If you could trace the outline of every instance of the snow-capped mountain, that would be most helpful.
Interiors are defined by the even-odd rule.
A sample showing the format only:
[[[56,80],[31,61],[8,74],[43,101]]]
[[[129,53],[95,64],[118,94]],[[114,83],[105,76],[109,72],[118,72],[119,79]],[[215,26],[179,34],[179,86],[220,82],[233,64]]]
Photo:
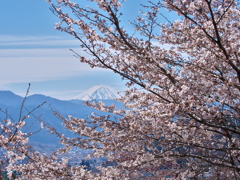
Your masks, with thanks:
[[[113,88],[105,85],[101,85],[99,86],[95,86],[85,91],[78,96],[73,99],[85,100],[83,101],[92,100],[99,100],[114,99],[119,98],[120,96],[117,91]]]

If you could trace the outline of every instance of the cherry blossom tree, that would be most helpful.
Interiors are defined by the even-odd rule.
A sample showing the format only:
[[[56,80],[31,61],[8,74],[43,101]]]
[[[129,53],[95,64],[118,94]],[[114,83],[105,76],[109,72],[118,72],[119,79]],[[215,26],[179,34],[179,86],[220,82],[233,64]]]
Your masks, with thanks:
[[[63,122],[66,128],[78,135],[74,138],[68,138],[61,134],[61,143],[65,146],[56,153],[63,153],[74,147],[78,147],[82,149],[93,149],[89,157],[107,157],[107,164],[99,166],[97,171],[88,171],[81,166],[75,167],[66,166],[67,160],[57,161],[52,158],[39,161],[34,161],[23,166],[11,165],[11,169],[15,169],[22,172],[22,177],[34,177],[42,179],[47,177],[53,179],[137,179],[141,178],[150,179],[200,179],[204,178],[213,179],[240,179],[240,33],[240,6],[238,0],[172,0],[150,1],[142,5],[144,11],[140,11],[140,15],[131,23],[133,31],[125,29],[121,21],[124,16],[121,9],[125,2],[120,0],[89,0],[90,7],[86,7],[81,4],[83,0],[78,4],[68,0],[47,0],[51,6],[51,10],[60,18],[60,23],[56,24],[56,29],[67,33],[78,39],[81,46],[91,57],[85,57],[73,51],[77,58],[93,67],[97,67],[109,69],[118,74],[127,81],[126,85],[128,89],[118,101],[123,102],[125,107],[119,109],[114,106],[107,106],[100,102],[86,102],[87,105],[108,113],[105,117],[93,114],[87,119],[78,119],[71,116],[67,119],[56,113]],[[162,13],[163,9],[178,15],[176,21],[170,21],[166,13]],[[166,18],[167,24],[159,21],[161,17]]]

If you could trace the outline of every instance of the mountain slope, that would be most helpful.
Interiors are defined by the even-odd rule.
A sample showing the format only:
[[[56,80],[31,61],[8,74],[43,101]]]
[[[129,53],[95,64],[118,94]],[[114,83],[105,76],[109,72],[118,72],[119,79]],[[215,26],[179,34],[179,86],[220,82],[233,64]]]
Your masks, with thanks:
[[[25,132],[33,132],[34,135],[30,137],[30,141],[41,143],[56,144],[60,140],[56,136],[52,135],[44,128],[38,133],[34,134],[34,132],[38,131],[41,127],[41,120],[48,124],[54,127],[59,132],[73,138],[74,134],[70,132],[62,125],[62,121],[54,115],[53,110],[58,112],[62,116],[67,118],[68,115],[72,115],[73,117],[80,118],[86,118],[94,112],[95,114],[102,115],[106,115],[106,112],[101,112],[97,110],[87,106],[82,103],[85,101],[79,100],[69,100],[69,101],[57,99],[39,94],[28,96],[25,102],[24,106],[22,110],[22,117],[28,114],[33,108],[35,111],[31,113],[29,118],[25,120],[26,122],[26,127],[22,130]],[[9,91],[0,91],[0,108],[3,110],[7,110],[7,112],[10,116],[7,117],[14,121],[18,121],[20,116],[20,110],[23,99],[23,97],[17,95]],[[115,103],[118,107],[122,107],[122,103],[112,100],[101,100],[105,103],[110,105]],[[2,120],[6,118],[6,114],[2,111],[0,111],[0,125]],[[35,109],[36,107],[46,101],[46,103],[40,107]]]
[[[19,107],[22,102],[24,98],[11,92],[12,91],[0,91],[0,104],[8,106],[13,106],[17,104]]]
[[[99,85],[101,86],[95,86],[85,91],[78,96],[73,99],[75,99],[87,101],[90,100],[100,100],[115,99],[120,97],[120,96],[116,90],[108,86],[104,85]]]

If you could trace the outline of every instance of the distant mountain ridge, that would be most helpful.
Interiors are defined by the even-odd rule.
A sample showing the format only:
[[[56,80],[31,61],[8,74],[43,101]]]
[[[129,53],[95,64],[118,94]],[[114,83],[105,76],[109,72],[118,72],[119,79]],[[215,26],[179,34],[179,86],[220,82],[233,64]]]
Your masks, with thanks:
[[[101,85],[99,86],[95,86],[85,91],[78,96],[73,99],[75,99],[87,101],[94,100],[104,100],[111,99],[113,100],[119,98],[120,96],[117,91],[113,88],[105,85]]]
[[[24,98],[18,95],[17,95],[10,91],[0,91],[0,104],[3,104],[7,106],[12,106],[18,104],[19,106],[22,102]]]
[[[80,100],[76,99],[72,100],[61,100],[40,94],[35,94],[27,97],[24,106],[22,114],[24,116],[30,111],[46,101],[46,103],[34,111],[33,114],[30,114],[30,118],[26,119],[27,126],[25,130],[28,132],[33,132],[38,131],[41,127],[40,122],[43,121],[50,125],[54,127],[60,132],[68,136],[72,136],[74,134],[65,129],[63,125],[61,120],[55,116],[53,111],[57,111],[61,116],[68,118],[67,116],[70,115],[77,118],[86,118],[94,112],[99,115],[105,115],[105,112],[101,112],[93,108],[87,106],[83,104],[85,100]],[[0,111],[0,125],[2,120],[8,118],[13,120],[13,121],[17,121],[19,119],[20,111],[21,106],[24,99],[24,97],[19,96],[15,94],[10,91],[0,91],[0,109],[3,111]],[[50,135],[45,128],[39,132],[30,137],[32,142],[52,144],[56,144],[58,142],[58,138],[54,135]],[[119,108],[123,106],[123,104],[114,100],[109,99],[105,100],[101,100],[107,105],[115,104]],[[5,110],[9,116],[6,118]],[[31,129],[27,130],[29,126]]]

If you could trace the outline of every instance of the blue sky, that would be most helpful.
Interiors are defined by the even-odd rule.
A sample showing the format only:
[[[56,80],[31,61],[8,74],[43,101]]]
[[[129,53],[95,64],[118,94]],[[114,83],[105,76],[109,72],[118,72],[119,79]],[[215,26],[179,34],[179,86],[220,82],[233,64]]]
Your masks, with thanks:
[[[30,82],[31,84],[31,94],[39,93],[60,99],[71,99],[92,86],[104,84],[112,87],[119,91],[125,89],[124,84],[119,76],[110,71],[101,69],[92,69],[86,64],[80,63],[69,49],[73,49],[79,53],[84,54],[81,49],[77,40],[67,34],[58,31],[54,29],[54,24],[59,21],[57,17],[50,12],[48,3],[44,0],[9,0],[1,2],[0,11],[1,14],[0,19],[1,26],[0,31],[0,62],[1,66],[0,77],[0,90],[10,90],[15,93],[23,96]],[[125,9],[125,13],[137,12],[138,7],[130,0]],[[138,1],[143,2],[143,0]]]

